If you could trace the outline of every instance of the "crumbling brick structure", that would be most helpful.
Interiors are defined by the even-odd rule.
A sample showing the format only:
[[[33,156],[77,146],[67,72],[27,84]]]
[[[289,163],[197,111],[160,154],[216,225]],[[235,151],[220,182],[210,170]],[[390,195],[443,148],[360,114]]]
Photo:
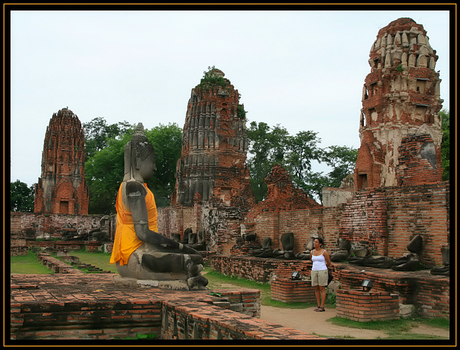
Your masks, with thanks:
[[[440,82],[439,73],[435,71],[435,65],[438,58],[436,51],[432,49],[423,26],[408,18],[401,18],[392,22],[378,32],[377,38],[371,48],[369,63],[372,71],[366,77],[363,89],[361,117],[359,130],[361,142],[354,174],[355,190],[408,184],[413,185],[420,185],[442,181],[441,150],[442,133],[439,113],[443,101],[440,97]],[[422,168],[424,176],[415,176]],[[411,157],[406,156],[410,151]],[[411,141],[407,141],[408,136]]]
[[[88,215],[89,196],[89,192],[84,175],[84,168],[85,150],[83,129],[77,116],[69,109],[63,108],[52,116],[45,135],[44,146],[42,157],[42,173],[35,187],[35,194],[34,213],[41,213],[72,214]]]
[[[249,168],[245,166],[248,144],[245,125],[246,121],[243,106],[239,104],[239,93],[219,69],[214,68],[205,74],[201,84],[192,89],[191,96],[188,102],[186,118],[183,133],[183,146],[181,156],[177,163],[176,182],[176,188],[171,201],[172,205],[179,205],[192,206],[195,201],[219,201],[228,206],[248,207],[253,204],[254,200],[250,185]]]
[[[323,207],[311,198],[302,190],[294,187],[290,176],[285,169],[285,168],[278,164],[275,164],[270,173],[265,180],[267,187],[267,198],[251,208],[251,210],[248,214],[248,221],[253,219],[263,212],[273,212],[302,209],[318,209]]]

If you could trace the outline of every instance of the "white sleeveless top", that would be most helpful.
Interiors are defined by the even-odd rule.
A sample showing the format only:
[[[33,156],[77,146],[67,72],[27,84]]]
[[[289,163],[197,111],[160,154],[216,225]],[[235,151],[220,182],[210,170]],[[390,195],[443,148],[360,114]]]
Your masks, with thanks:
[[[316,256],[312,254],[312,270],[316,271],[319,270],[325,270],[327,269],[326,260],[324,256],[323,255],[325,251],[324,249],[322,253],[323,254]]]

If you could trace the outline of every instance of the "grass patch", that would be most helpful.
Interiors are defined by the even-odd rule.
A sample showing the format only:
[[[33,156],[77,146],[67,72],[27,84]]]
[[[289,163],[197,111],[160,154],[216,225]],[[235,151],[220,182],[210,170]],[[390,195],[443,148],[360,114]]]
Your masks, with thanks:
[[[362,322],[354,321],[338,317],[334,317],[327,320],[333,324],[338,326],[370,330],[377,330],[385,332],[389,335],[386,339],[446,339],[443,337],[434,335],[413,333],[407,333],[413,328],[415,328],[422,324],[432,327],[437,327],[443,329],[449,330],[449,320],[440,318],[436,319],[420,318],[402,318],[394,320],[382,321],[376,321]]]
[[[113,273],[118,273],[116,268],[116,264],[110,264],[111,253],[98,252],[78,251],[69,252],[69,256],[77,256],[81,263],[90,264],[99,268],[105,271],[109,271]]]
[[[448,330],[450,326],[450,321],[447,319],[437,318],[439,319],[417,318],[402,318],[394,320],[382,321],[376,321],[362,322],[354,321],[338,317],[335,317],[328,320],[335,325],[356,328],[374,330],[381,330],[389,332],[404,332],[409,330],[414,327],[416,327],[421,323],[431,327],[436,327],[446,329]]]
[[[31,250],[29,250],[28,254],[23,256],[14,256],[10,258],[11,269],[11,273],[24,274],[53,274],[54,272],[46,267],[38,261],[37,254]],[[105,271],[109,271],[113,273],[118,273],[116,269],[116,264],[109,264],[111,253],[81,251],[71,251],[68,255],[78,257],[81,263],[90,264],[99,268]],[[87,270],[81,270],[87,273],[95,273]],[[56,258],[59,259],[59,256],[51,255]]]
[[[39,262],[38,261],[37,254],[29,250],[28,255],[16,256],[10,256],[10,263],[11,273],[22,274],[54,274],[54,272]]]

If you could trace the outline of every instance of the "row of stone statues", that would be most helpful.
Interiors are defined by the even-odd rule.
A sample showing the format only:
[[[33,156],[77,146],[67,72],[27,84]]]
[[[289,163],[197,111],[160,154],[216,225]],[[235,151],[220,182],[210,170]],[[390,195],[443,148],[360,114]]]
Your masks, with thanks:
[[[423,237],[419,233],[412,238],[406,247],[408,251],[402,257],[396,258],[385,256],[372,255],[372,253],[368,248],[368,241],[363,241],[354,245],[347,239],[339,238],[338,243],[339,250],[331,255],[331,261],[340,262],[346,261],[352,264],[380,268],[390,268],[396,271],[417,271],[425,268],[419,257],[423,248]],[[434,267],[430,270],[431,274],[442,275],[449,275],[449,247],[441,247],[443,267]]]
[[[423,248],[423,239],[422,235],[415,235],[406,247],[409,252],[398,258],[394,258],[386,256],[374,255],[369,248],[369,242],[365,241],[355,242],[352,243],[349,239],[339,238],[337,241],[338,250],[331,254],[331,261],[336,262],[347,262],[354,265],[373,267],[377,268],[392,269],[396,271],[417,271],[425,268],[419,257]],[[262,242],[262,245],[257,246],[256,235],[252,233],[243,237],[239,243],[241,245],[245,243],[251,242],[253,248],[252,255],[256,257],[267,258],[273,258],[289,260],[296,260],[294,259],[306,260],[310,260],[310,252],[313,248],[313,243],[315,238],[320,237],[325,238],[320,234],[316,234],[312,235],[306,245],[305,250],[301,253],[294,253],[294,233],[286,233],[281,236],[281,242],[282,248],[272,249],[272,241],[270,237],[265,237]],[[431,274],[438,275],[449,275],[449,247],[441,247],[443,266],[434,267],[430,270]]]
[[[206,243],[205,234],[206,232],[204,228],[201,228],[197,233],[193,233],[192,228],[187,228],[184,232],[183,239],[181,239],[180,233],[175,233],[171,234],[171,238],[177,242],[184,244],[198,251],[206,251]]]

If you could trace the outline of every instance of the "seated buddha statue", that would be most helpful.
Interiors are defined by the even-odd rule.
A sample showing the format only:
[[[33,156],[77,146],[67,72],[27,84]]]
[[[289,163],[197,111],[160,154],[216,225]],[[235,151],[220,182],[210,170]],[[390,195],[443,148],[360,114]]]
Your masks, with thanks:
[[[117,217],[117,224],[110,264],[115,262],[119,276],[145,280],[168,281],[177,281],[180,286],[176,289],[205,289],[208,282],[206,278],[200,274],[203,267],[203,258],[199,252],[158,232],[157,217],[157,210],[154,196],[146,183],[152,176],[156,169],[154,148],[145,135],[143,125],[139,123],[131,139],[126,145],[124,151],[124,178],[119,188],[116,201]]]

